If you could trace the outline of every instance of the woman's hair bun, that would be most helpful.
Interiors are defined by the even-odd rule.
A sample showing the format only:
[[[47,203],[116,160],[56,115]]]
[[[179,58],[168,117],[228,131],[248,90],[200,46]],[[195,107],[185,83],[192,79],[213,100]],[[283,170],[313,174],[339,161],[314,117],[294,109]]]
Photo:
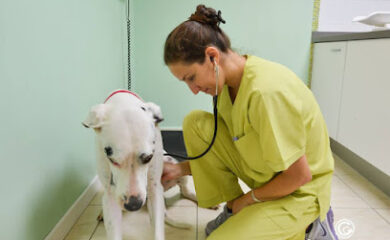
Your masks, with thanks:
[[[196,21],[201,23],[210,25],[215,28],[219,26],[220,22],[225,23],[225,21],[221,16],[221,11],[215,12],[217,11],[212,8],[208,8],[204,5],[198,5],[196,9],[196,12],[191,15],[189,19],[191,21]]]
[[[217,13],[214,9],[205,7],[204,5],[198,5],[195,11],[188,20],[184,21],[168,34],[164,47],[164,61],[167,65],[178,62],[191,63],[196,62],[202,64],[205,60],[205,49],[210,46],[216,46],[221,52],[226,53],[231,50],[231,46],[229,38],[219,26],[220,22],[225,23],[221,16],[221,11]]]

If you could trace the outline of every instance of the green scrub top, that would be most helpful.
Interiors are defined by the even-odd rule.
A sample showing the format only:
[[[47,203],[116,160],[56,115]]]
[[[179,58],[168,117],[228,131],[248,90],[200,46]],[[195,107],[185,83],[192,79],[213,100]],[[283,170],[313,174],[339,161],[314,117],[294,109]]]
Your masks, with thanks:
[[[244,161],[243,167],[249,178],[254,180],[252,188],[259,187],[271,180],[276,174],[289,168],[289,166],[305,154],[312,174],[312,180],[291,194],[297,198],[296,206],[288,206],[293,211],[301,211],[303,206],[299,206],[299,197],[310,195],[317,197],[320,208],[320,215],[323,220],[330,206],[330,195],[331,179],[334,168],[334,162],[329,143],[327,128],[319,107],[310,89],[290,70],[282,65],[253,56],[247,56],[243,75],[235,101],[232,103],[226,84],[218,100],[219,113],[225,122],[232,137],[233,141]]]

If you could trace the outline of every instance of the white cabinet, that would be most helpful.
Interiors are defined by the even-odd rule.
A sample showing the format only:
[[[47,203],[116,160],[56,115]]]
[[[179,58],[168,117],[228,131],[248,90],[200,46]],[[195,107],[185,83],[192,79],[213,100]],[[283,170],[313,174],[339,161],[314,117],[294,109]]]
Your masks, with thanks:
[[[339,129],[337,141],[341,143],[346,147],[368,161],[373,165],[390,176],[390,39],[377,39],[375,40],[349,41],[347,47],[347,54],[341,102]]]
[[[323,43],[316,43],[314,49],[312,84],[312,90],[318,101],[322,112],[327,123],[330,136],[337,141],[388,175],[390,175],[390,39],[379,39]]]
[[[330,43],[318,43],[314,45],[313,58],[312,81],[311,88],[318,102],[327,125],[329,134],[333,139],[337,139],[339,114],[341,94],[346,52],[346,46],[347,42],[334,42]]]

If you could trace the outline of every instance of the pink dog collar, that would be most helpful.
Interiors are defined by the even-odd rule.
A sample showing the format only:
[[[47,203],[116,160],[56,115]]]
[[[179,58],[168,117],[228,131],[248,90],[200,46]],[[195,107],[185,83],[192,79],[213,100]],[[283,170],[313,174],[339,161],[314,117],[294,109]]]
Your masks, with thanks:
[[[118,93],[128,93],[133,95],[142,101],[143,101],[138,95],[130,91],[126,90],[118,90],[114,92],[109,95],[104,102],[105,103],[114,95]]]

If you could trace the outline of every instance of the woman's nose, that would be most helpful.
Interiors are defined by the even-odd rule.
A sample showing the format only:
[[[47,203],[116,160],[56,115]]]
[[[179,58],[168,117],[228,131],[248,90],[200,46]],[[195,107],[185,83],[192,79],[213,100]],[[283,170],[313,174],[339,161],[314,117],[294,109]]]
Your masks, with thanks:
[[[199,87],[194,84],[188,84],[188,85],[190,89],[193,93],[194,95],[195,93],[195,95],[199,93],[200,89],[200,87]]]

